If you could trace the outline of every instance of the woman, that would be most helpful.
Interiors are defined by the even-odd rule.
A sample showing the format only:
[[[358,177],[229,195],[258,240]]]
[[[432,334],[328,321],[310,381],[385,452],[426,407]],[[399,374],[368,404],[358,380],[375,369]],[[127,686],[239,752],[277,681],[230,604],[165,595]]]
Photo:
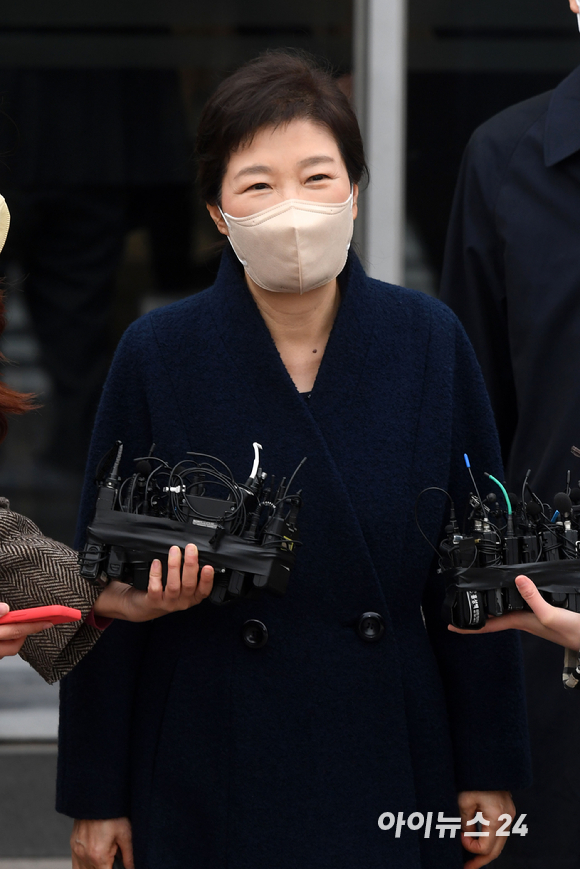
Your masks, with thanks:
[[[463,865],[459,838],[381,830],[377,821],[384,812],[462,816],[465,826],[479,809],[491,817],[493,834],[500,814],[514,811],[507,789],[524,784],[529,776],[517,642],[507,635],[478,642],[450,635],[440,617],[443,590],[412,518],[417,493],[428,484],[444,487],[459,501],[467,495],[460,457],[466,449],[481,469],[500,468],[497,440],[482,380],[464,334],[450,310],[423,295],[369,280],[349,247],[365,156],[355,115],[331,77],[303,56],[276,51],[247,64],[222,83],[201,114],[197,148],[202,195],[218,228],[228,239],[216,285],[203,293],[141,319],[124,335],[112,365],[97,418],[86,477],[115,438],[125,441],[125,456],[140,455],[154,440],[159,454],[173,464],[195,449],[226,460],[238,480],[246,475],[253,440],[262,443],[264,464],[279,479],[308,455],[300,481],[304,503],[299,520],[302,544],[285,597],[242,601],[228,607],[201,606],[145,627],[116,624],[63,684],[57,809],[76,818],[72,841],[74,869],[108,868],[119,845],[126,867],[220,869],[386,866],[450,869]],[[461,839],[476,855],[468,865],[475,869],[499,854],[502,839]],[[445,506],[433,499],[422,523],[435,538],[445,521]],[[95,502],[87,486],[79,523],[81,537]],[[261,634],[254,644],[249,627]]]
[[[64,545],[45,537],[30,520],[10,510],[8,500],[0,499],[0,618],[10,610],[57,604],[78,608],[82,614],[82,622],[55,626],[50,623],[27,623],[0,625],[0,658],[18,654],[26,660],[50,683],[62,678],[93,646],[111,619],[146,621],[199,603],[212,589],[213,569],[205,567],[198,578],[197,548],[191,544],[185,549],[183,574],[181,578],[181,551],[173,546],[168,559],[168,582],[164,591],[161,582],[161,563],[157,560],[152,563],[148,592],[144,593],[116,581],[101,590],[88,583],[79,575],[77,553]],[[32,408],[31,397],[18,393],[0,382],[0,442],[5,438],[7,430],[6,414],[23,413]],[[0,195],[0,252],[4,245],[9,227],[9,211],[4,199]],[[0,335],[5,327],[3,302],[0,296]]]

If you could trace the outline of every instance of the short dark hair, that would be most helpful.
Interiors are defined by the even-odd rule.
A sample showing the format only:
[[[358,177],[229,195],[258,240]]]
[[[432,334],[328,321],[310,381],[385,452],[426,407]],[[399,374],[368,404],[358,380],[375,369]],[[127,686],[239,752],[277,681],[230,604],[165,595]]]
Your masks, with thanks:
[[[348,99],[338,86],[331,73],[305,52],[283,49],[269,51],[245,64],[223,81],[205,104],[197,132],[196,151],[198,162],[198,181],[203,199],[211,205],[220,201],[222,180],[231,154],[251,142],[255,134],[264,127],[284,125],[296,118],[306,118],[326,127],[334,136],[346,166],[351,183],[358,183],[368,172],[365,160],[363,143],[357,119]]]

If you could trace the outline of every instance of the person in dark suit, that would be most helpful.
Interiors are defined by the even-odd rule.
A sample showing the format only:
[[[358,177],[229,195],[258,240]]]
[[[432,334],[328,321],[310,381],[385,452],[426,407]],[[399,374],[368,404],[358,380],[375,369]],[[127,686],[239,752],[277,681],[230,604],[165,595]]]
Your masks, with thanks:
[[[94,417],[112,353],[111,324],[115,277],[121,258],[125,236],[134,218],[150,229],[153,267],[161,290],[182,291],[191,287],[189,252],[192,221],[190,151],[178,71],[168,69],[11,69],[0,69],[0,182],[15,217],[15,230],[11,235],[10,256],[20,263],[24,276],[23,287],[32,324],[41,349],[42,365],[51,378],[53,418],[35,477],[54,480],[55,472],[65,481],[82,478]],[[139,200],[139,218],[135,218],[135,199]]]
[[[495,412],[509,488],[518,493],[529,468],[533,489],[546,502],[567,486],[567,471],[571,471],[573,487],[580,476],[580,463],[571,454],[571,447],[580,443],[580,260],[578,245],[580,222],[580,66],[554,90],[508,108],[478,128],[468,144],[461,167],[447,238],[441,297],[458,314],[475,348]],[[515,841],[500,862],[507,867],[534,869],[557,864],[560,869],[579,869],[580,846],[576,832],[580,806],[580,757],[564,747],[575,742],[580,714],[580,693],[561,690],[561,651],[530,635],[523,637],[534,764],[534,786],[528,793],[517,793],[518,802],[528,814],[529,836]],[[572,12],[579,12],[575,0],[570,1]]]
[[[580,66],[555,89],[504,110],[476,130],[467,147],[459,175],[447,240],[441,297],[458,314],[469,335],[480,362],[496,418],[508,482],[519,490],[529,467],[532,471],[530,482],[541,499],[550,502],[556,492],[564,489],[569,468],[575,481],[580,475],[580,462],[570,455],[571,446],[580,441],[580,391],[578,387],[580,314],[580,258],[575,255],[580,225],[580,124],[576,123],[580,110]]]
[[[466,449],[480,471],[501,467],[495,428],[478,367],[460,324],[448,308],[422,294],[369,279],[349,247],[365,163],[360,131],[350,104],[329,74],[301,55],[273,51],[243,67],[224,81],[206,105],[197,135],[201,191],[214,222],[229,241],[213,288],[143,317],[130,327],[119,345],[97,414],[79,523],[79,545],[94,504],[91,481],[96,461],[117,437],[125,442],[124,458],[142,454],[151,444],[172,464],[194,449],[225,460],[235,479],[247,477],[248,452],[256,439],[263,445],[264,465],[279,479],[307,455],[301,478],[300,549],[286,596],[244,599],[228,607],[203,605],[145,626],[115,624],[62,684],[57,809],[75,819],[71,843],[74,869],[110,868],[119,845],[126,866],[209,869],[348,869],[364,865],[405,869],[461,869],[461,843],[471,852],[470,869],[494,860],[506,841],[495,835],[501,813],[515,814],[508,790],[529,780],[517,638],[508,634],[474,640],[450,634],[441,618],[442,582],[412,517],[417,494],[429,483],[447,490],[460,502],[470,486],[461,457]],[[388,832],[384,812],[424,825],[450,816],[467,834],[478,810],[490,822],[488,838]],[[446,522],[445,498],[435,498],[421,511],[423,530],[435,541]]]

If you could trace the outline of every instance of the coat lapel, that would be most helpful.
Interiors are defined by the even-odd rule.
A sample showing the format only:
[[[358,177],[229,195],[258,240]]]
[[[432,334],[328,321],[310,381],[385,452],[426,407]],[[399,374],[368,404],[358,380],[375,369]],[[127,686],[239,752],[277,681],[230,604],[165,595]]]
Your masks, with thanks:
[[[235,362],[248,378],[248,384],[264,410],[271,411],[273,400],[287,411],[298,412],[303,419],[309,418],[309,413],[304,413],[305,405],[285,367],[264,321],[244,281],[242,268],[229,249],[225,248],[216,284],[211,291],[211,312],[224,347]],[[349,401],[356,392],[375,327],[376,290],[371,286],[355,254],[351,253],[346,267],[339,279],[341,291],[341,304],[324,354],[309,406],[331,412]],[[336,376],[337,367],[341,373],[340,380]]]
[[[283,363],[267,327],[245,283],[242,268],[226,247],[217,281],[211,292],[210,309],[223,349],[230,358],[232,366],[254,397],[256,419],[267,420],[263,441],[285,445],[286,454],[309,456],[305,472],[311,489],[318,489],[318,498],[326,501],[338,528],[344,524],[343,539],[348,541],[349,560],[356,558],[385,605],[380,582],[347,487],[323,429],[332,423],[338,409],[350,403],[357,392],[374,330],[374,312],[376,292],[369,283],[355,255],[351,254],[347,268],[341,277],[341,305],[328,342],[311,398],[308,404],[298,392]]]

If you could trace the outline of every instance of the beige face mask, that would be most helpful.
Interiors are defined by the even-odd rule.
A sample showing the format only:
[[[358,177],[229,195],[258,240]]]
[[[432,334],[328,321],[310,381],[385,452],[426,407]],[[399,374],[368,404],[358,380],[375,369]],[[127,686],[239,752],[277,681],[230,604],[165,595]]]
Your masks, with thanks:
[[[261,287],[272,292],[304,293],[323,285],[337,277],[344,267],[353,232],[353,191],[344,203],[320,203],[291,198],[247,217],[235,217],[221,212],[229,231],[229,240],[236,255],[253,281]]]
[[[4,197],[0,195],[0,253],[4,246],[7,236],[10,223],[10,214]]]

